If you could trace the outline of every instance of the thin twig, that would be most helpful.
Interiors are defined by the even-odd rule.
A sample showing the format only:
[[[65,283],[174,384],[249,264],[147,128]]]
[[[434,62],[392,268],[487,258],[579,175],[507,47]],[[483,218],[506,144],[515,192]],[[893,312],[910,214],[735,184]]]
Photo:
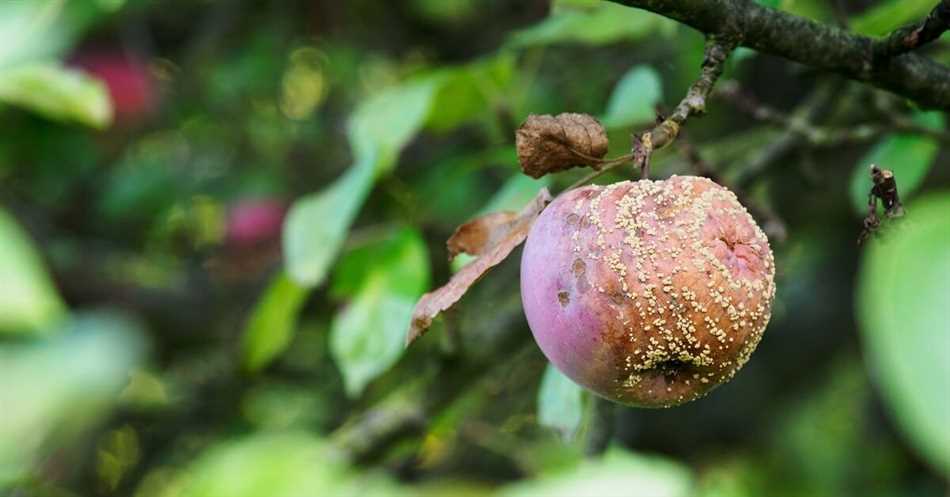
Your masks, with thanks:
[[[920,55],[909,53],[899,57],[875,58],[872,49],[874,39],[763,5],[753,0],[608,0],[616,3],[651,11],[692,27],[708,35],[722,35],[734,37],[744,46],[760,52],[782,57],[815,68],[837,73],[851,79],[874,85],[915,101],[923,107],[950,109],[950,68]]]
[[[708,36],[706,42],[700,77],[692,84],[687,93],[671,114],[651,129],[639,135],[634,135],[632,151],[635,165],[640,168],[642,178],[649,177],[649,162],[653,152],[660,150],[674,141],[683,125],[690,116],[705,113],[706,100],[724,69],[726,60],[737,44],[733,39],[715,36]]]
[[[820,85],[790,116],[785,116],[776,111],[770,112],[771,119],[776,122],[784,123],[786,128],[785,133],[765,147],[744,166],[740,170],[735,182],[738,188],[746,189],[752,181],[781,159],[807,141],[806,136],[813,127],[812,123],[825,113],[829,111],[832,98],[837,94],[837,83]]]
[[[599,177],[615,168],[628,162],[633,158],[633,154],[626,154],[613,159],[609,160],[600,164],[596,170],[586,175],[569,186],[563,191],[568,191],[587,184]]]
[[[935,40],[950,28],[950,0],[942,0],[932,10],[926,18],[919,22],[895,30],[885,37],[875,41],[873,47],[874,57],[883,58],[894,57],[909,52]]]
[[[653,150],[660,150],[675,139],[681,127],[691,115],[704,114],[706,106],[706,100],[724,69],[726,60],[737,44],[734,41],[710,35],[706,42],[701,72],[700,76],[689,89],[686,95],[667,118],[648,132],[651,136]]]
[[[786,130],[803,138],[808,145],[814,147],[832,147],[850,144],[862,143],[877,139],[886,134],[896,131],[924,135],[950,144],[950,132],[925,127],[906,117],[898,115],[888,115],[889,122],[881,124],[875,123],[864,123],[838,127],[818,125],[804,119],[796,119],[794,115],[790,115],[760,102],[753,96],[744,91],[736,81],[728,81],[719,85],[714,92],[714,96],[722,98],[729,102],[738,110],[757,120]]]
[[[565,189],[567,191],[585,185],[613,169],[632,160],[635,166],[640,169],[642,178],[647,178],[649,174],[649,161],[652,153],[672,143],[679,133],[681,127],[690,116],[705,113],[706,100],[724,69],[724,64],[729,55],[735,47],[734,41],[711,36],[707,38],[700,77],[692,85],[685,96],[670,115],[649,130],[633,137],[633,144],[631,153],[599,163],[596,170],[583,177]]]

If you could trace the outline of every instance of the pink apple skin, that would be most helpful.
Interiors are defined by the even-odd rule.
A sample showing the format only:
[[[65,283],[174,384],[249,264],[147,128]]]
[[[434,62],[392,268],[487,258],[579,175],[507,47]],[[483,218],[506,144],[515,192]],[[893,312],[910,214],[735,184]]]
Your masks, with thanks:
[[[769,320],[775,288],[773,256],[765,236],[732,192],[704,178],[675,176],[665,181],[626,181],[603,187],[592,185],[563,193],[545,209],[530,231],[522,256],[521,287],[524,310],[535,340],[549,360],[575,382],[608,399],[628,405],[647,407],[670,407],[698,398],[732,377],[753,353]]]
[[[279,201],[267,199],[259,200],[244,200],[233,205],[228,213],[227,230],[227,239],[232,245],[241,246],[251,246],[279,238],[286,210],[285,205]]]

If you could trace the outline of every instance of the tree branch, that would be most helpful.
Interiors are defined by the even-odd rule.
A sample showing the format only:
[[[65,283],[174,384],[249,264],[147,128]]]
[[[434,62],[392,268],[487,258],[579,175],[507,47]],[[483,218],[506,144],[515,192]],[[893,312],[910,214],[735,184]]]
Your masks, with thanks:
[[[648,131],[638,135],[634,135],[631,153],[599,163],[595,171],[586,175],[568,187],[563,191],[568,191],[587,184],[607,172],[632,160],[635,167],[640,169],[642,178],[648,178],[650,156],[653,152],[670,144],[680,132],[680,128],[691,115],[705,113],[705,103],[718,79],[724,70],[725,61],[735,48],[735,41],[714,36],[707,37],[700,77],[693,83],[685,96],[670,115]]]
[[[724,40],[717,37],[709,37],[706,42],[703,64],[700,77],[691,86],[686,95],[677,106],[669,117],[650,131],[653,149],[658,150],[671,143],[678,133],[679,129],[691,115],[705,113],[706,100],[723,71],[726,60],[735,47],[735,42],[731,40]]]
[[[874,48],[875,42],[870,38],[784,12],[760,5],[752,0],[608,0],[627,6],[644,9],[686,24],[704,33],[736,39],[743,46],[821,69],[835,72],[855,80],[863,81],[914,100],[923,107],[945,109],[950,109],[950,69],[919,55],[907,53],[894,57],[885,58],[875,57]]]
[[[840,90],[840,86],[833,82],[820,85],[794,110],[790,116],[786,116],[777,111],[765,111],[773,116],[774,121],[785,123],[786,129],[784,133],[765,147],[742,168],[734,181],[740,189],[748,188],[755,179],[772,166],[805,143],[810,139],[814,122],[822,117],[831,110],[831,105]]]
[[[691,115],[705,113],[706,99],[724,70],[725,62],[737,44],[730,38],[713,35],[707,37],[700,77],[692,84],[687,93],[670,115],[650,130],[639,135],[635,135],[632,150],[634,165],[640,168],[642,177],[646,179],[649,175],[649,161],[653,151],[661,149],[672,142],[679,133],[681,127]]]
[[[923,21],[897,29],[884,38],[875,41],[874,48],[875,55],[879,58],[893,57],[916,49],[938,38],[950,28],[950,0],[941,0]]]

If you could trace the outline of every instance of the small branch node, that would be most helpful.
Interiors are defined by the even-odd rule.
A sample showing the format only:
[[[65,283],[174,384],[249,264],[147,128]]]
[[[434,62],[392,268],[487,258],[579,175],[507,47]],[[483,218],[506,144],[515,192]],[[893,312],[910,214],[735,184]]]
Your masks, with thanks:
[[[868,196],[868,210],[867,215],[863,221],[863,228],[857,242],[860,246],[878,231],[881,225],[881,221],[877,214],[877,201],[880,200],[884,208],[884,214],[888,219],[898,218],[904,216],[904,210],[899,197],[896,180],[892,171],[887,169],[883,169],[873,163],[870,167],[870,174],[873,185]]]
[[[872,50],[875,60],[879,61],[901,55],[919,48],[937,39],[950,28],[950,0],[941,0],[931,11],[926,18],[917,23],[902,27],[875,41]]]

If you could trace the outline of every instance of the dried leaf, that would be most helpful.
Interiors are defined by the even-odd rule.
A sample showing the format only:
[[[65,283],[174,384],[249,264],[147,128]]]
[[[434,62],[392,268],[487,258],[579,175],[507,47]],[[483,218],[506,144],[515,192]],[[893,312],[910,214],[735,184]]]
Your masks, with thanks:
[[[455,274],[446,285],[422,296],[415,307],[406,341],[407,345],[425,333],[436,316],[456,303],[479,278],[506,258],[512,250],[525,240],[532,225],[547,204],[551,202],[552,197],[546,188],[542,188],[531,202],[514,218],[505,223],[499,223],[500,216],[493,222],[483,222],[484,226],[478,227],[476,231],[483,231],[484,241],[475,240],[472,246],[479,256]],[[466,224],[475,226],[479,221],[493,216],[488,215]],[[459,240],[457,236],[453,235],[453,239]]]
[[[607,136],[602,124],[590,115],[573,113],[563,113],[556,116],[544,115],[530,115],[516,132],[517,152],[522,169],[526,175],[537,178],[549,173],[561,171],[579,166],[590,166],[596,169],[607,152],[608,144]]]
[[[447,240],[447,246],[449,253],[449,261],[453,260],[457,254],[464,253],[474,256],[479,256],[488,248],[493,246],[508,233],[512,224],[518,221],[518,213],[510,211],[502,211],[481,216],[458,227],[451,237]]]

